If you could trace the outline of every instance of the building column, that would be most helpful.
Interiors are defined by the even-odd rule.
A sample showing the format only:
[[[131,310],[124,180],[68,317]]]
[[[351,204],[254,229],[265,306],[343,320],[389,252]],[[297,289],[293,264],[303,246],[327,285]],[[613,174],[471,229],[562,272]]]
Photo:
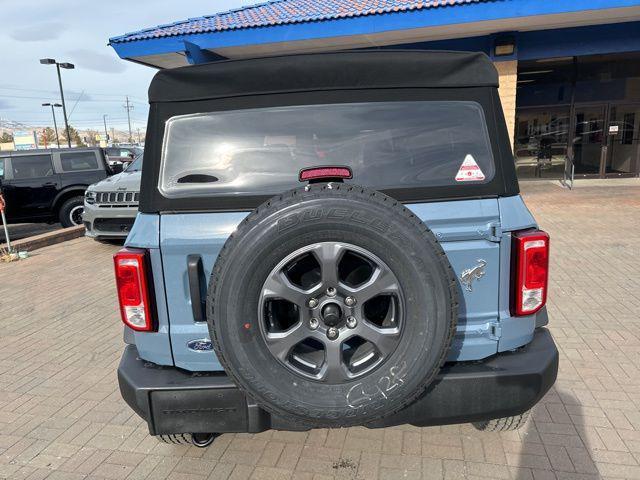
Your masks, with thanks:
[[[499,78],[499,93],[508,131],[512,149],[514,144],[516,104],[517,78],[517,68],[518,64],[517,60],[511,60],[507,61],[496,61],[494,64],[498,72]]]

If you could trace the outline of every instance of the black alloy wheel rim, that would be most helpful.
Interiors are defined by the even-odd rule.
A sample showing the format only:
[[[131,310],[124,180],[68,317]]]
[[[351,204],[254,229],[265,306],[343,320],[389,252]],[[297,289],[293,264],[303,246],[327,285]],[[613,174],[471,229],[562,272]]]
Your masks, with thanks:
[[[404,302],[401,287],[393,271],[378,257],[364,248],[341,242],[321,242],[304,247],[290,254],[273,268],[263,285],[259,301],[258,314],[261,334],[270,353],[290,370],[309,379],[330,384],[342,384],[361,377],[382,365],[395,351],[400,341],[403,327]]]
[[[76,206],[71,209],[71,210],[69,214],[69,217],[73,225],[77,226],[82,224],[83,219],[84,207],[82,206]]]

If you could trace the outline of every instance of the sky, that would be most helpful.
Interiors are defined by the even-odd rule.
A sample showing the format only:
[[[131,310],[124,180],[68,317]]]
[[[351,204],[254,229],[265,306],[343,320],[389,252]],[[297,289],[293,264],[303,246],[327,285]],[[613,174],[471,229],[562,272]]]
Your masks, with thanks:
[[[42,102],[60,102],[55,65],[40,65],[39,58],[54,58],[59,62],[70,62],[76,65],[74,70],[61,70],[69,123],[77,128],[103,128],[103,114],[107,115],[107,128],[126,129],[127,123],[124,96],[128,95],[133,106],[131,117],[133,130],[145,127],[147,118],[147,87],[156,70],[119,59],[113,49],[107,45],[108,38],[144,28],[223,11],[256,2],[252,0],[117,0],[96,1],[75,0],[0,0],[1,23],[0,42],[0,118],[21,122],[31,126],[44,126],[53,124],[50,107],[41,107]],[[56,109],[58,126],[62,125],[62,111]]]

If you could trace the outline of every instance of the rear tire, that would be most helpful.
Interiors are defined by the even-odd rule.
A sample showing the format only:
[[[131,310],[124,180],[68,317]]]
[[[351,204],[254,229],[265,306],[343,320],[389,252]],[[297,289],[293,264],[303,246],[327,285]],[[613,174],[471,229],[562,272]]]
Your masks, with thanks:
[[[507,417],[480,422],[473,423],[473,426],[480,431],[492,432],[511,431],[517,430],[525,425],[529,417],[530,411],[527,411],[520,415]]]
[[[312,184],[272,198],[246,217],[226,242],[218,257],[211,276],[207,301],[208,324],[215,351],[227,374],[263,408],[273,414],[304,426],[339,427],[365,424],[400,411],[420,396],[434,379],[444,361],[456,329],[457,311],[457,281],[446,256],[435,236],[422,221],[400,203],[379,192],[351,185]]]
[[[60,222],[64,228],[67,228],[75,226],[82,225],[82,215],[84,208],[84,196],[74,196],[65,201],[60,208],[59,213],[59,218]]]
[[[166,435],[158,435],[157,438],[160,441],[167,444],[180,445],[191,445],[191,440],[189,434],[168,434]]]

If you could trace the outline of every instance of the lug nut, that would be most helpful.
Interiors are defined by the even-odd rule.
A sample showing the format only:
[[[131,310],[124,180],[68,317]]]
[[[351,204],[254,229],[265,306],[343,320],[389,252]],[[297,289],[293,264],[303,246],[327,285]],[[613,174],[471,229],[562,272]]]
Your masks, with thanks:
[[[328,287],[326,291],[327,295],[331,297],[335,296],[336,294],[336,288],[332,287]]]
[[[329,327],[331,328],[327,329],[327,337],[331,340],[333,340],[337,338],[339,334],[339,333],[338,329],[334,327]]]
[[[309,320],[309,328],[313,329],[311,330],[315,330],[317,329],[319,325],[319,320],[316,318],[314,317]]]
[[[356,304],[356,300],[354,297],[350,296],[349,296],[345,298],[344,303],[348,306],[350,307],[355,305]]]
[[[357,321],[355,317],[353,316],[348,316],[347,319],[346,324],[348,328],[352,329],[356,327],[357,325]]]
[[[318,305],[318,301],[316,298],[312,298],[308,300],[308,307],[311,308],[316,308]]]

